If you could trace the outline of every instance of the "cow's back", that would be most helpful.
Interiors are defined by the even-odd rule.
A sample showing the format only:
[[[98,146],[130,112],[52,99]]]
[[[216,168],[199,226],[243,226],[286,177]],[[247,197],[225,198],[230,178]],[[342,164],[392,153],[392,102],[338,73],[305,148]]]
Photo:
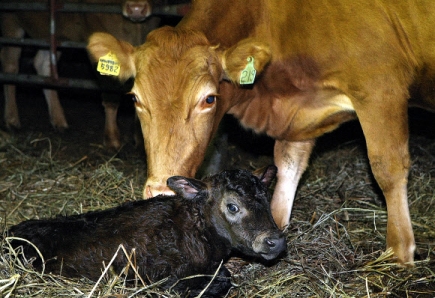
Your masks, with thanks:
[[[309,0],[298,0],[236,1],[225,0],[223,1],[193,1],[193,10],[180,22],[179,26],[192,28],[204,32],[212,43],[227,47],[246,37],[251,37],[268,42],[272,49],[272,61],[282,60],[295,55],[313,56],[325,69],[329,65],[337,65],[338,59],[354,66],[352,71],[360,70],[358,63],[366,67],[368,63],[379,68],[378,59],[392,60],[392,52],[402,51],[402,57],[413,63],[424,61],[435,61],[435,51],[427,51],[427,45],[435,40],[432,33],[435,26],[435,1],[399,1],[327,0],[323,1]],[[368,51],[377,55],[369,58]]]

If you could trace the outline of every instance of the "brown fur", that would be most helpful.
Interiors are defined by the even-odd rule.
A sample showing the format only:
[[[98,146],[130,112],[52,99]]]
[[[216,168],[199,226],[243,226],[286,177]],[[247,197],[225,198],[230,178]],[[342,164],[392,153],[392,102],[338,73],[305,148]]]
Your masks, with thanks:
[[[355,119],[360,121],[366,139],[369,157],[374,175],[386,198],[388,211],[387,246],[392,247],[400,263],[412,265],[415,246],[408,206],[406,187],[409,164],[407,114],[408,104],[434,109],[435,101],[433,82],[435,75],[435,49],[433,45],[435,21],[435,3],[431,1],[377,1],[313,0],[215,1],[193,1],[192,9],[175,29],[158,30],[153,33],[161,40],[167,40],[168,49],[177,49],[156,59],[164,62],[164,67],[156,66],[153,59],[163,50],[151,39],[135,51],[136,67],[141,67],[132,90],[139,98],[137,109],[144,135],[148,162],[148,179],[145,186],[144,197],[167,190],[164,186],[165,179],[172,174],[194,175],[204,156],[204,152],[224,113],[233,114],[245,126],[275,138],[275,162],[279,168],[277,185],[271,205],[274,218],[280,227],[285,228],[288,224],[297,184],[306,166],[316,138],[336,128],[344,122]],[[237,86],[240,68],[249,56],[254,57],[257,64],[257,81],[249,88]],[[201,108],[208,97],[218,94],[217,100],[205,110]],[[211,65],[222,64],[221,74],[208,71]],[[207,44],[194,42],[200,33],[208,40]],[[112,48],[110,43],[103,42],[108,51]],[[97,35],[91,37],[91,46]],[[201,63],[206,69],[198,70]]]

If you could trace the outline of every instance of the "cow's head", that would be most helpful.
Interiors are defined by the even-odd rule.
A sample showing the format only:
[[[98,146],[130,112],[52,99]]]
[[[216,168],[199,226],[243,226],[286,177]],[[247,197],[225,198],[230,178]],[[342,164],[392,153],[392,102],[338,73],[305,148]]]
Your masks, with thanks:
[[[152,14],[152,1],[150,0],[127,0],[123,3],[122,8],[122,12],[123,16],[129,19],[134,22],[141,22],[143,21]]]
[[[204,201],[205,206],[203,210],[206,224],[208,228],[212,229],[234,249],[251,256],[260,256],[268,260],[275,258],[286,249],[285,238],[281,230],[279,230],[272,217],[269,203],[271,196],[268,190],[269,185],[276,175],[277,170],[276,166],[269,166],[258,177],[245,170],[229,170],[209,177],[202,181],[180,176],[175,176],[168,178],[167,184],[179,195],[185,198]]]
[[[220,83],[224,80],[230,81],[237,85],[241,74],[247,64],[248,58],[252,57],[257,74],[261,72],[270,59],[270,49],[266,44],[250,39],[246,39],[229,48],[224,50],[215,45],[211,45],[202,33],[168,27],[163,27],[150,33],[145,44],[136,48],[105,33],[96,33],[90,37],[88,50],[96,60],[110,52],[115,54],[120,63],[119,80],[125,80],[131,77],[135,78],[134,85],[131,91],[135,101],[136,111],[141,123],[147,157],[148,178],[144,190],[144,197],[151,197],[161,193],[173,193],[166,185],[167,178],[175,175],[194,176],[204,157],[206,149],[223,116],[231,106],[228,98],[220,97]]]

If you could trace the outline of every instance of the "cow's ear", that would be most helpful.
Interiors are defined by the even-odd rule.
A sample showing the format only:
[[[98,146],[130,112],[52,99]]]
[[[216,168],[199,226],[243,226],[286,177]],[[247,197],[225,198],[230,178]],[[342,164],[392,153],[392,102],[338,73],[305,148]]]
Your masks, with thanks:
[[[134,61],[134,55],[135,49],[132,45],[127,42],[116,39],[115,37],[107,33],[98,32],[91,35],[88,41],[87,49],[92,59],[97,63],[101,57],[105,56],[110,53],[119,61],[120,65],[120,71],[117,77],[120,81],[124,81],[130,78],[135,76],[136,72]]]
[[[202,190],[207,189],[207,185],[203,182],[202,181],[191,178],[187,178],[182,176],[173,176],[167,179],[167,183],[168,187],[172,189],[175,193],[189,199],[193,199],[197,194],[199,192]]]
[[[274,165],[268,165],[264,170],[262,169],[257,170],[252,173],[257,176],[263,184],[264,184],[268,187],[270,186],[274,178],[276,177],[277,171],[278,170],[276,166]]]
[[[241,41],[225,51],[222,56],[222,63],[224,70],[224,79],[240,84],[240,79],[246,69],[250,63],[258,76],[261,72],[271,59],[271,51],[269,45],[263,42],[250,38]],[[247,76],[252,75],[248,73]]]

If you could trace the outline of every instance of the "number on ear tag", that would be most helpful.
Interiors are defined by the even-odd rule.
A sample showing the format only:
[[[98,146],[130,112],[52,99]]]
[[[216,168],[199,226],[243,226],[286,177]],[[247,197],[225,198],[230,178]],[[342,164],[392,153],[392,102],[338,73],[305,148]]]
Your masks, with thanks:
[[[118,76],[120,71],[120,65],[119,61],[116,56],[116,55],[110,52],[104,56],[100,57],[97,67],[97,71],[98,71],[103,75],[107,75]]]
[[[256,71],[254,65],[254,57],[251,56],[247,58],[248,63],[244,69],[242,70],[240,78],[240,85],[246,85],[253,84],[255,79],[256,73]]]

